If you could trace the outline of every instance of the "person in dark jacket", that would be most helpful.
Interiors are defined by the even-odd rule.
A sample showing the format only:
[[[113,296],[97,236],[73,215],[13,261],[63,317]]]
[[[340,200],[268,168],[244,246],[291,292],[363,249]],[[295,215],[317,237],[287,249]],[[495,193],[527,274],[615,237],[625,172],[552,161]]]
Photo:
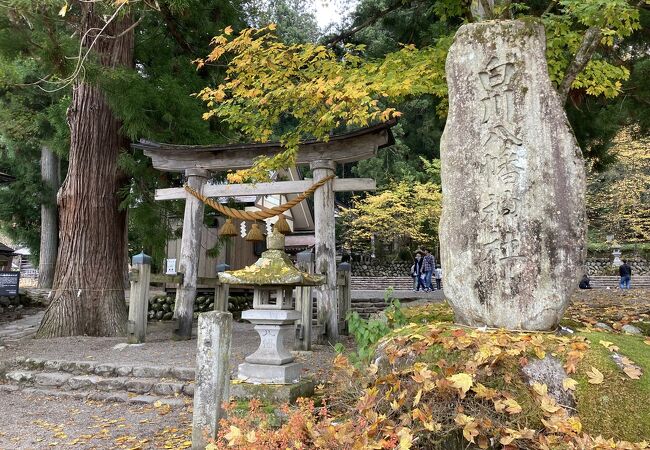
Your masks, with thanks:
[[[590,280],[587,274],[584,274],[584,275],[579,284],[579,288],[582,289],[592,289],[592,287],[590,285]]]
[[[419,291],[422,286],[423,291],[426,287],[424,278],[423,265],[423,255],[419,250],[415,255],[414,263],[411,268],[411,275],[414,279],[414,291]]]
[[[632,270],[630,266],[625,259],[622,264],[619,268],[620,281],[619,285],[621,289],[630,289]]]

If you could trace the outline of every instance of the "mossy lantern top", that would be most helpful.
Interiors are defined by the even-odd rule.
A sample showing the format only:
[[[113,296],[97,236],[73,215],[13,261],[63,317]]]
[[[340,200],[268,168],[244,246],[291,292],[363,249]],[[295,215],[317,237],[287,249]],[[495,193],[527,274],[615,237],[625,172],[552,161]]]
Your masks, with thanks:
[[[325,277],[321,275],[309,274],[298,270],[284,250],[284,235],[275,231],[267,236],[267,249],[254,264],[239,270],[218,273],[220,282],[233,285],[268,286],[286,287],[295,286],[316,286],[324,283]]]
[[[284,251],[284,235],[274,230],[267,238],[267,244],[268,250],[263,253],[256,263],[243,269],[219,273],[219,279],[222,283],[243,286],[254,286],[253,305],[254,310],[289,310],[293,309],[292,291],[294,286],[314,286],[323,284],[325,277],[321,275],[312,275],[298,270]],[[247,313],[256,314],[249,310]]]

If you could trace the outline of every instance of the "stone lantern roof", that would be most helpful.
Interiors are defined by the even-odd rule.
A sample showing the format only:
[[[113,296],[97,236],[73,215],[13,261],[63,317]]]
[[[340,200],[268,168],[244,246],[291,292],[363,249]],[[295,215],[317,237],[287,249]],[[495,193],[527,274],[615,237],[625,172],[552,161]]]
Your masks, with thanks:
[[[254,264],[239,270],[219,273],[219,279],[221,283],[233,285],[272,286],[316,286],[325,283],[325,275],[309,274],[298,270],[284,250],[284,235],[275,231],[267,236],[267,249]]]

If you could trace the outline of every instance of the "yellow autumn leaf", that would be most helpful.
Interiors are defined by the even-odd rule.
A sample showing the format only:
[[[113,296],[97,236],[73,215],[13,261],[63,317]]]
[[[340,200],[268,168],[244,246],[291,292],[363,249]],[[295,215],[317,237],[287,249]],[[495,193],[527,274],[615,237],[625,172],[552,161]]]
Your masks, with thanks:
[[[555,400],[548,396],[544,396],[542,399],[540,406],[542,410],[548,413],[552,414],[560,410],[560,407]]]
[[[571,378],[568,377],[563,380],[563,386],[564,390],[575,390],[577,386],[577,381]]]
[[[272,31],[276,30],[277,26],[275,23],[270,23],[267,28]]]
[[[587,371],[586,374],[589,378],[588,382],[591,384],[601,384],[604,380],[604,376],[599,370],[592,366],[590,371]]]
[[[463,397],[472,386],[473,382],[472,376],[466,373],[459,373],[446,378],[449,382],[450,381],[453,387],[461,390]]]
[[[250,443],[255,443],[257,440],[256,434],[254,430],[251,430],[251,431],[247,433],[245,437],[247,442]]]
[[[399,438],[399,450],[408,450],[412,447],[413,436],[409,428],[403,427],[396,433]]]
[[[415,399],[414,397],[413,405],[416,406],[420,401],[422,393],[422,392],[421,388],[416,394]]]
[[[231,425],[230,427],[230,431],[224,436],[226,440],[230,443],[233,443],[240,439],[242,435],[241,431],[238,427]]]
[[[68,7],[68,3],[66,2],[61,8],[59,12],[58,13],[59,16],[64,17],[67,13]]]
[[[538,383],[540,382],[534,382],[532,386],[533,390],[539,395],[542,396],[546,396],[548,393],[548,389],[546,384]]]
[[[615,352],[619,350],[619,347],[615,346],[612,342],[600,340],[599,343],[609,350]]]
[[[506,411],[510,414],[517,414],[521,412],[522,410],[521,406],[520,406],[516,400],[512,399],[506,399],[504,402],[506,406]]]
[[[634,366],[629,365],[624,367],[623,371],[627,374],[629,378],[634,379],[640,379],[642,372],[639,368]]]
[[[231,26],[227,26],[223,31],[223,33],[227,35],[231,35],[233,31],[233,28]]]

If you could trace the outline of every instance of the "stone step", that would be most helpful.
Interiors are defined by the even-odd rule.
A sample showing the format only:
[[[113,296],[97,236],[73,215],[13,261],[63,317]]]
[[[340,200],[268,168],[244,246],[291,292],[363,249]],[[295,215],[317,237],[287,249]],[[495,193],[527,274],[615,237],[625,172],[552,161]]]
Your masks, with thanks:
[[[24,387],[30,387],[71,391],[82,391],[123,392],[127,394],[166,396],[181,396],[192,397],[194,393],[194,383],[169,381],[165,379],[134,377],[108,377],[97,375],[76,375],[64,372],[17,370],[10,370],[4,376],[5,383]]]
[[[155,395],[142,395],[119,391],[108,391],[86,390],[82,389],[69,391],[58,389],[50,389],[38,387],[24,387],[19,385],[7,384],[0,384],[0,392],[15,393],[22,393],[32,395],[39,395],[57,398],[71,398],[83,400],[90,400],[110,402],[116,402],[138,404],[156,404],[157,401],[161,405],[168,405],[173,408],[178,407],[183,407],[191,402],[190,398],[185,396],[171,397],[166,397]]]
[[[5,361],[3,366],[24,369],[30,371],[40,371],[45,370],[53,372],[58,372],[76,375],[96,375],[104,377],[158,378],[171,379],[181,381],[193,381],[195,378],[195,369],[188,367],[152,366],[136,366],[125,364],[93,362],[89,361],[50,360],[38,358],[30,358],[20,357],[13,360]],[[2,373],[2,368],[0,368],[0,373]]]

